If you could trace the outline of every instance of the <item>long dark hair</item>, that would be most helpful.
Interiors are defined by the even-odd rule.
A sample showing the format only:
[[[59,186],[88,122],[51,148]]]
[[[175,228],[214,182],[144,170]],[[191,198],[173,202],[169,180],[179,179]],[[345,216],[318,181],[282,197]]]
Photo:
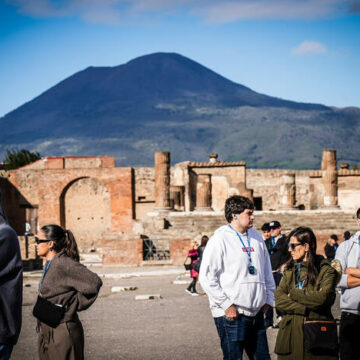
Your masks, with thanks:
[[[41,228],[45,235],[47,239],[54,242],[53,249],[57,252],[63,251],[66,255],[79,262],[80,258],[78,249],[75,238],[70,230],[65,230],[61,227],[57,225],[52,224],[46,225]]]
[[[208,236],[204,235],[203,235],[201,239],[201,244],[199,245],[205,247],[209,239]]]
[[[318,274],[318,270],[316,264],[316,251],[317,243],[315,235],[311,228],[307,227],[298,227],[290,232],[288,236],[288,243],[292,237],[295,237],[299,243],[303,245],[308,244],[309,246],[309,251],[307,255],[308,268],[307,277],[305,281],[306,284],[311,283],[309,284],[315,285],[317,278]],[[290,266],[294,264],[294,260],[292,258],[288,263]]]

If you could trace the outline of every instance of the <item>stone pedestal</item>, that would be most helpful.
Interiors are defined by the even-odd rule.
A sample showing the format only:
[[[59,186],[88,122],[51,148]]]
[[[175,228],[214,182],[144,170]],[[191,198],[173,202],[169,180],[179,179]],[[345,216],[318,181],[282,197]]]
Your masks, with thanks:
[[[171,209],[170,204],[170,152],[155,152],[155,211],[167,211]]]
[[[170,204],[173,209],[177,211],[184,211],[184,187],[182,186],[171,186],[170,189]]]
[[[195,210],[198,211],[211,211],[211,175],[209,174],[200,174],[197,176],[196,197],[196,205]]]
[[[324,149],[322,155],[322,177],[324,188],[324,208],[335,209],[339,208],[338,203],[338,192],[337,175],[337,171],[336,150]]]
[[[296,174],[288,173],[287,174],[283,174],[281,177],[280,194],[280,208],[290,210],[295,209],[296,196],[295,175]]]

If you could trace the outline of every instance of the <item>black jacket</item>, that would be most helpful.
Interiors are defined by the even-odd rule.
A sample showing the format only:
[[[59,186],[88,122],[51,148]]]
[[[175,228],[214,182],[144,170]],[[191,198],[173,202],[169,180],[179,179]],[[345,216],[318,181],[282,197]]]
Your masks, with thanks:
[[[270,256],[271,266],[272,266],[272,270],[278,270],[281,266],[282,265],[290,259],[290,254],[288,250],[288,243],[287,238],[286,236],[282,236],[282,237],[278,239],[274,247],[272,244],[272,238],[269,239],[265,241]]]
[[[5,345],[16,345],[20,333],[22,316],[22,282],[23,278],[22,271],[22,263],[18,238],[14,230],[8,224],[0,204],[0,344]]]
[[[325,249],[324,247],[325,254],[327,259],[332,260],[335,258],[336,251],[333,245],[332,247],[330,244],[326,244]]]

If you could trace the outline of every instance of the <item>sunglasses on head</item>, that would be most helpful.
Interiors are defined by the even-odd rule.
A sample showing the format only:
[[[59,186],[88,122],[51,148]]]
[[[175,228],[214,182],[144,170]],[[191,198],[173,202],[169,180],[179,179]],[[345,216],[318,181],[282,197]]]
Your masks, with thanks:
[[[37,244],[49,242],[52,240],[48,240],[40,239],[37,237],[35,237],[35,243]]]
[[[297,246],[302,245],[304,244],[298,243],[290,243],[289,242],[288,247],[291,251],[294,251],[295,250]]]

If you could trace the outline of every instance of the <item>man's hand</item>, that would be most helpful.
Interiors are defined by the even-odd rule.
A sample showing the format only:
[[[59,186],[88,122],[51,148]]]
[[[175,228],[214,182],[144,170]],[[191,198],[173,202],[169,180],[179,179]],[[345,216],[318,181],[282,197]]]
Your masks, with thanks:
[[[227,319],[233,320],[237,318],[239,314],[238,313],[236,308],[235,305],[231,305],[228,309],[225,310],[225,315]]]
[[[344,272],[344,274],[350,275],[356,277],[360,278],[360,268],[348,267],[350,268],[347,268]]]
[[[268,304],[264,304],[262,308],[261,309],[262,312],[264,313],[268,312],[266,311],[268,310],[272,307]]]

